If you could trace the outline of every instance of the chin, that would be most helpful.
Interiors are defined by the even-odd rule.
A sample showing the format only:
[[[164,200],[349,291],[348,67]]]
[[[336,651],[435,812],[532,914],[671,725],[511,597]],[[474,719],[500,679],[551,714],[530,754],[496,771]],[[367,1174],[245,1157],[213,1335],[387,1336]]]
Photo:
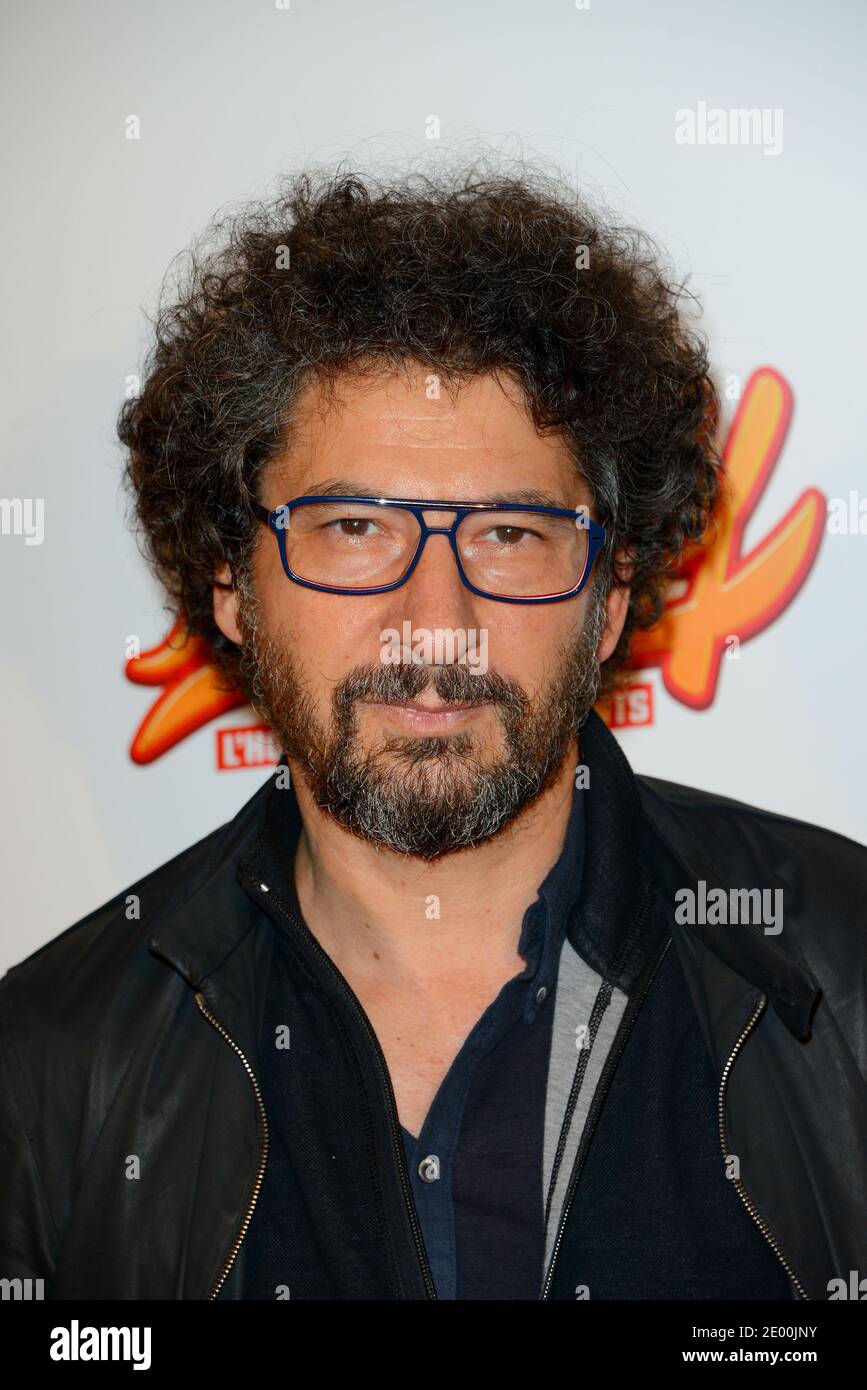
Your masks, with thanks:
[[[491,772],[506,756],[506,750],[493,748],[488,742],[463,734],[450,736],[396,737],[378,747],[361,753],[362,759],[369,755],[381,769],[393,772],[404,768],[409,773],[415,768],[431,768],[441,777],[446,776],[451,783],[458,778],[463,782],[478,774]]]

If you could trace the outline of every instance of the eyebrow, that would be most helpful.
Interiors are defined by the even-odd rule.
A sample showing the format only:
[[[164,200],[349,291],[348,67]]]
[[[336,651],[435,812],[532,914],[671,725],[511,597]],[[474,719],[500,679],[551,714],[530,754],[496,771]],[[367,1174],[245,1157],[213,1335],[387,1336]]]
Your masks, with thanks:
[[[567,506],[562,499],[547,491],[535,489],[521,489],[490,494],[469,500],[493,506],[516,504],[547,506],[565,510],[576,510]],[[367,483],[342,479],[332,479],[325,483],[307,488],[299,496],[319,496],[382,497],[390,495],[379,487]],[[448,499],[460,505],[460,499]]]

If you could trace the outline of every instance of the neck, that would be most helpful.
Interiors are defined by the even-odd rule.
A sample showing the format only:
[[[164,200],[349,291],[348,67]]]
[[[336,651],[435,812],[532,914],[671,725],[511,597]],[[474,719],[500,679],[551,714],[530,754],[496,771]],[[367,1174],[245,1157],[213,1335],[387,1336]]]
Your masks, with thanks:
[[[293,866],[299,903],[310,930],[346,976],[361,980],[373,974],[379,982],[433,993],[474,978],[479,980],[522,968],[516,950],[525,911],[537,896],[537,889],[561,855],[571,811],[578,744],[574,738],[556,781],[493,839],[429,863],[385,850],[354,836],[315,804],[297,766],[290,765],[303,825]]]

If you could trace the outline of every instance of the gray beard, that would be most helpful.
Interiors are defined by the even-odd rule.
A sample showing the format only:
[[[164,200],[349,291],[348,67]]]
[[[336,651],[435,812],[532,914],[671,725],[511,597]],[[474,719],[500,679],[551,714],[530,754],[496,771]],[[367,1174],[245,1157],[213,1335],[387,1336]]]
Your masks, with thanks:
[[[468,665],[384,665],[354,668],[334,687],[331,727],[323,730],[292,656],[262,631],[257,603],[247,582],[240,580],[239,626],[244,637],[239,673],[253,705],[270,726],[285,753],[298,761],[315,803],[348,831],[379,847],[429,861],[488,840],[502,830],[557,779],[573,738],[596,700],[600,682],[599,646],[607,618],[605,602],[593,586],[585,622],[574,645],[557,650],[557,674],[545,693],[531,702],[519,684],[490,671],[474,673]],[[386,736],[367,752],[359,746],[357,704],[364,699],[397,704],[414,699],[430,685],[443,702],[494,704],[501,719],[505,740],[504,754],[492,764],[481,762],[474,734],[464,730],[448,736]]]

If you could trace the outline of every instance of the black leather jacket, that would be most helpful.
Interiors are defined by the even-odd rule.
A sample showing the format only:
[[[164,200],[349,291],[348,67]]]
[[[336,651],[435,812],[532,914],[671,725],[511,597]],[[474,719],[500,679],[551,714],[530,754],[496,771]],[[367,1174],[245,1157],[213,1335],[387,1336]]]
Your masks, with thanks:
[[[249,873],[274,784],[269,780],[231,821],[114,898],[9,971],[0,986],[0,1279],[44,1279],[49,1298],[196,1299],[241,1297],[244,1242],[268,1160],[268,1125],[258,1081],[259,1034],[274,931]],[[720,1155],[737,1154],[741,1176],[733,1180],[743,1203],[802,1298],[828,1299],[830,1280],[867,1275],[867,995],[864,905],[867,888],[867,849],[836,833],[673,783],[634,775],[616,741],[594,712],[582,732],[581,757],[590,770],[581,919],[573,938],[575,948],[629,994],[629,1004],[599,1082],[573,1169],[573,1191],[637,1012],[652,993],[661,950],[674,949],[718,1079]],[[368,1087],[377,1121],[392,1146],[383,1185],[389,1252],[386,1297],[434,1297],[405,1174],[393,1091],[370,1025],[359,1084]],[[691,925],[678,920],[678,892],[782,887],[785,925],[777,935],[755,925]],[[542,1297],[569,1297],[574,1275],[551,1266]],[[571,1200],[566,1200],[558,1251],[568,1251]],[[606,949],[613,940],[632,942],[633,957]]]

